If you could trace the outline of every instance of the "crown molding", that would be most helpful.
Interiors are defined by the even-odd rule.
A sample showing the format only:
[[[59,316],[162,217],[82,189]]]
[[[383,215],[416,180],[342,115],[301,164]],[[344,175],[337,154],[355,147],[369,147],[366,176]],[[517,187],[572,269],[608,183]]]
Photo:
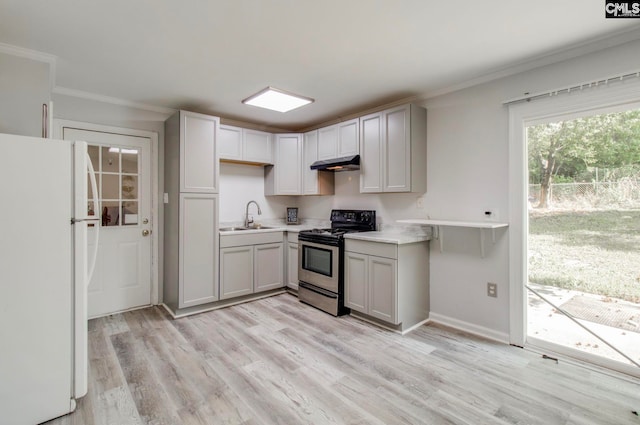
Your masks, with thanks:
[[[51,91],[55,87],[56,75],[56,68],[57,56],[49,54],[4,43],[0,43],[0,53],[8,54],[14,56],[32,60],[42,62],[48,64],[49,68],[49,88]]]
[[[131,101],[124,99],[89,92],[60,86],[55,86],[52,92],[56,94],[83,99],[90,100],[117,105],[154,112],[162,114],[170,115],[176,112],[178,110],[169,108]]]
[[[12,55],[14,56],[26,58],[55,65],[57,57],[53,55],[37,51],[16,46],[3,43],[0,42],[0,52]]]

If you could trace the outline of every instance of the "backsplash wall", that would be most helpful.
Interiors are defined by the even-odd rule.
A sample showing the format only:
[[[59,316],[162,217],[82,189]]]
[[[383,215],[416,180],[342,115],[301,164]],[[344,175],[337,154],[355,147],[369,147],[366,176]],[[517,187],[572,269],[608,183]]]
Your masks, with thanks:
[[[250,205],[250,213],[257,222],[268,219],[285,219],[286,207],[296,207],[298,203],[296,197],[286,196],[274,196],[264,197],[264,167],[242,164],[226,163],[222,162],[220,166],[220,189],[219,193],[220,207],[219,212],[220,216],[219,221],[223,223],[244,221],[246,206],[249,201],[254,200],[259,204],[263,214],[258,217],[255,205]]]
[[[365,209],[376,210],[377,224],[393,225],[396,220],[412,218],[425,218],[427,214],[426,204],[423,209],[417,209],[417,201],[419,197],[424,197],[425,193],[360,193],[359,182],[360,171],[344,171],[335,173],[335,196],[303,196],[298,198],[300,216],[304,218],[329,219],[331,209]]]

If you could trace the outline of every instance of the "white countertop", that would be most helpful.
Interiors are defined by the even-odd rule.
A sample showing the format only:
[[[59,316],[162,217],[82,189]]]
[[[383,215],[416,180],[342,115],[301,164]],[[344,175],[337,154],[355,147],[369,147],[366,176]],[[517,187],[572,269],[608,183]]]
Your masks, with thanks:
[[[231,230],[227,231],[221,230],[219,231],[220,235],[226,235],[249,234],[256,233],[279,232],[292,232],[297,233],[303,230],[313,229],[315,227],[311,225],[300,224],[302,225],[284,225],[268,226],[268,228],[253,228],[245,230]],[[223,227],[234,227],[232,226],[220,226]]]
[[[398,245],[422,242],[431,240],[431,236],[427,234],[410,233],[402,232],[403,233],[386,231],[373,231],[371,232],[361,232],[345,234],[345,239],[350,239],[367,241],[383,243],[396,244]]]

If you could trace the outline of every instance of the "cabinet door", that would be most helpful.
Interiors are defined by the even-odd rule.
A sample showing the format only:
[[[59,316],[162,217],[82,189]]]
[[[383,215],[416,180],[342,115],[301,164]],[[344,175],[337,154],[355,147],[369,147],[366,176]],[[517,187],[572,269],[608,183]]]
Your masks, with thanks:
[[[337,150],[338,142],[338,127],[335,125],[327,127],[318,130],[318,160],[331,159],[338,157]]]
[[[274,195],[300,195],[302,192],[302,134],[277,134],[275,150],[276,155],[274,167],[275,177],[275,182]]]
[[[368,256],[362,254],[350,252],[345,252],[345,305],[354,310],[364,313],[368,313]]]
[[[384,164],[384,192],[411,192],[411,145],[410,122],[410,105],[405,105],[400,107],[391,109],[383,112],[384,120],[384,136],[383,140],[384,144],[383,152]]]
[[[382,113],[375,113],[360,118],[360,153],[361,157],[360,174],[360,193],[375,193],[383,191],[383,123],[384,125]]]
[[[340,157],[352,155],[357,155],[359,152],[359,119],[355,119],[338,124],[338,136],[337,157]]]
[[[217,134],[218,136],[216,142],[218,151],[219,159],[235,160],[239,161],[242,160],[242,128],[225,125],[220,125]]]
[[[180,171],[181,179],[180,192],[218,193],[218,172],[215,137],[218,118],[185,111],[180,111],[181,122],[180,129],[180,152],[181,164]]]
[[[284,287],[283,270],[283,243],[256,245],[254,248],[254,292],[259,292]]]
[[[218,199],[216,195],[188,194],[180,194],[179,253],[179,308],[189,307],[219,300],[218,299],[218,209]]]
[[[288,243],[287,246],[287,287],[298,290],[298,244]]]
[[[247,246],[224,248],[220,249],[220,299],[226,299],[253,293],[254,267],[253,269],[253,245]]]
[[[369,315],[390,323],[397,324],[397,290],[396,267],[397,260],[373,256],[369,256],[368,260],[369,292]]]
[[[318,170],[311,170],[310,167],[318,158],[318,130],[314,130],[303,135],[303,168],[302,172],[303,180],[303,194],[308,195],[318,194]]]
[[[272,134],[270,133],[248,129],[243,129],[243,159],[244,161],[268,164],[273,164],[272,151]]]

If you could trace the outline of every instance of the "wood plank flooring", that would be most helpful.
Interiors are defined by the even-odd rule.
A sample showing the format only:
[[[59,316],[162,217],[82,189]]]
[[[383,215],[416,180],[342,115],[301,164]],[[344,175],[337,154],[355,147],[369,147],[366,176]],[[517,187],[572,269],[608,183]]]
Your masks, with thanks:
[[[335,318],[301,303],[289,293],[173,321],[162,308],[157,307],[91,320],[89,327],[89,394],[81,399],[76,412],[46,423],[50,425],[217,424],[373,424],[640,424],[640,418],[631,412],[640,410],[640,381],[600,373],[565,362],[555,363],[530,352],[435,326],[423,326],[406,336],[395,334],[350,317]]]

